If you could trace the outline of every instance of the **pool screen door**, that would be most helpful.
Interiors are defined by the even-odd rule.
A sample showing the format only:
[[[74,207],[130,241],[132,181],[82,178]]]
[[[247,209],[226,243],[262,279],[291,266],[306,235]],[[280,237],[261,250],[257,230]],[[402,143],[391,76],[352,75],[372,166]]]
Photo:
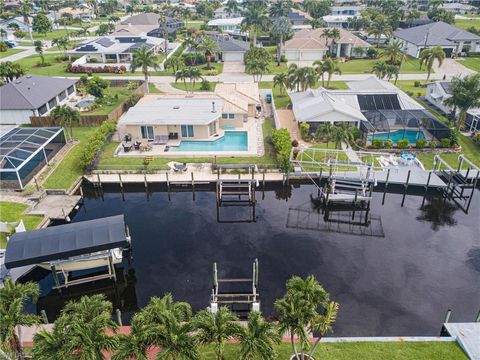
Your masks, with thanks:
[[[194,133],[193,126],[191,125],[182,125],[181,128],[181,133],[182,137],[194,137]]]
[[[154,140],[154,134],[153,127],[151,126],[142,126],[141,129],[142,138],[145,139],[150,140]]]

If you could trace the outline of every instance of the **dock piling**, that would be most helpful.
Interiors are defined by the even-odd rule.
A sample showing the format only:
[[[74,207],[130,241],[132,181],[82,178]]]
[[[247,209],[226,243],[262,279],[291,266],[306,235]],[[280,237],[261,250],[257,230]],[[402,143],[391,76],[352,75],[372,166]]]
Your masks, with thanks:
[[[407,176],[406,181],[404,185],[404,191],[401,205],[403,208],[406,195],[408,189],[409,183],[411,172],[411,170],[409,170]]]
[[[448,309],[445,316],[444,323],[448,323],[451,315],[452,310],[450,309]]]
[[[116,319],[117,323],[119,326],[123,326],[122,322],[121,313],[120,309],[117,308],[115,312],[116,312]]]
[[[193,200],[195,200],[195,187],[194,174],[192,170],[191,175],[191,182],[192,188]]]
[[[432,172],[429,172],[429,173],[426,185],[425,184],[425,188],[424,197],[423,198],[421,207],[423,208],[428,191],[431,178]]]
[[[47,315],[45,310],[43,308],[40,312],[42,319],[44,324],[48,324],[49,323]]]
[[[480,322],[480,310],[479,310],[476,317],[475,322]]]
[[[385,201],[386,194],[389,183],[390,172],[391,170],[389,167],[387,171],[385,186],[384,187],[384,191],[382,199],[382,205],[384,205]]]

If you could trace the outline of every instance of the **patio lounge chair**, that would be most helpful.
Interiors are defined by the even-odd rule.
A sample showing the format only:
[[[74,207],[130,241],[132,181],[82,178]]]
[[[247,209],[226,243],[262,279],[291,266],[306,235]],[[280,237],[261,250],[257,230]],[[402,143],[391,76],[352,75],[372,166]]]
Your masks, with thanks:
[[[187,167],[186,163],[181,164],[177,163],[176,162],[173,166],[174,173],[175,172],[185,172],[187,171]]]
[[[132,146],[131,144],[127,143],[123,143],[122,146],[125,153],[129,152],[131,150]]]
[[[153,144],[156,145],[163,145],[167,143],[168,141],[168,136],[166,135],[156,135],[154,138]]]

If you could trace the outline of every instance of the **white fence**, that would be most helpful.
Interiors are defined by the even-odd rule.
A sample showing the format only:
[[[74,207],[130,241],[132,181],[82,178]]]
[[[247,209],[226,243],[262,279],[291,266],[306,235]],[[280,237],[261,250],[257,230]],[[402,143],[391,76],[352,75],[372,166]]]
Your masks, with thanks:
[[[279,130],[281,127],[280,120],[277,113],[273,97],[273,93],[272,89],[260,89],[260,94],[264,100],[265,98],[266,100],[267,95],[270,95],[272,100],[271,103],[272,112],[272,116],[274,121],[276,130]]]

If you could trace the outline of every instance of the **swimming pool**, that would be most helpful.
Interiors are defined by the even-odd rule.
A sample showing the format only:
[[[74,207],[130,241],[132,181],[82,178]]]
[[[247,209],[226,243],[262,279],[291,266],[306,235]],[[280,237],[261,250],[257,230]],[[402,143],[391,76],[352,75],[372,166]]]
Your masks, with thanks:
[[[426,139],[422,131],[412,130],[397,130],[389,133],[388,132],[382,133],[377,133],[374,135],[368,135],[368,141],[370,142],[374,139],[379,139],[384,141],[390,139],[395,144],[400,140],[404,138],[408,140],[410,144],[415,144],[417,139]]]
[[[248,151],[248,135],[246,131],[240,131],[236,132],[226,131],[223,137],[213,141],[189,141],[181,140],[179,147],[172,147],[170,151],[177,151],[181,152],[194,151],[208,152],[213,151]]]
[[[84,99],[86,100],[82,100],[77,103],[76,106],[82,108],[82,107],[86,107],[91,105],[96,101],[93,99]]]

